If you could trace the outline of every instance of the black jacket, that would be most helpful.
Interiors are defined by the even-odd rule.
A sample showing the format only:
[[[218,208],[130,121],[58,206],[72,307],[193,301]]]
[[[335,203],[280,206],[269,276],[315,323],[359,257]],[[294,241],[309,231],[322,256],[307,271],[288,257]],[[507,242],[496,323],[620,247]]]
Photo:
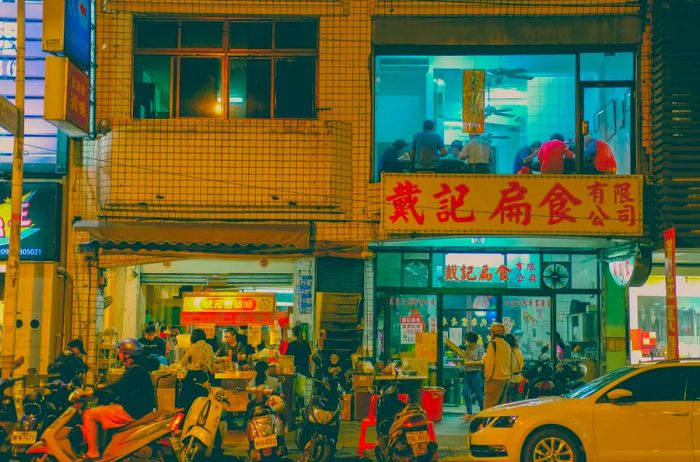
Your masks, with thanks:
[[[84,372],[88,369],[81,357],[75,354],[70,350],[64,350],[48,367],[48,374],[58,374],[60,380],[66,383],[70,382],[80,372]]]
[[[156,406],[154,386],[147,368],[140,364],[134,364],[127,368],[124,374],[119,380],[100,391],[101,397],[108,396],[110,401],[122,405],[128,414],[135,419],[139,419],[150,412],[152,412]]]

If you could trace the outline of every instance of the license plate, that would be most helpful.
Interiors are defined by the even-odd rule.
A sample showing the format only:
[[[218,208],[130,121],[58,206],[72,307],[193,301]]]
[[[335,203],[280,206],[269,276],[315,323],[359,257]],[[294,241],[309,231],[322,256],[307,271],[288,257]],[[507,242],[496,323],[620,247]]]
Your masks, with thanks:
[[[407,443],[411,445],[415,444],[424,443],[428,443],[429,441],[428,435],[427,431],[420,431],[416,432],[410,432],[406,433],[406,439]]]
[[[31,445],[35,443],[37,438],[37,431],[14,431],[11,436],[11,444],[16,445]]]
[[[277,444],[277,435],[271,435],[266,437],[259,437],[254,439],[254,445],[256,450],[260,450],[275,447]]]

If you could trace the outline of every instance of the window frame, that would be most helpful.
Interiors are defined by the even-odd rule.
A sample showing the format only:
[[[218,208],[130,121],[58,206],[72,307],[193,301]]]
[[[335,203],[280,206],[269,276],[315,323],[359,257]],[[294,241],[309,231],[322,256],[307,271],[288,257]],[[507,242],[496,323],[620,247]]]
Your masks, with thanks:
[[[262,119],[279,120],[318,120],[319,76],[320,18],[317,16],[261,18],[272,23],[271,49],[229,48],[231,23],[240,22],[254,22],[262,19],[246,17],[199,17],[195,18],[175,17],[154,18],[147,16],[133,17],[131,61],[131,117],[138,120],[147,120],[134,117],[134,105],[135,95],[134,62],[136,56],[149,55],[164,55],[170,57],[171,62],[169,119],[190,119],[231,120],[229,108],[230,86],[230,58],[270,58],[270,114],[266,117],[250,118],[256,120]],[[180,116],[180,108],[181,62],[182,58],[216,58],[220,60],[221,114],[215,117],[202,117]],[[311,58],[315,63],[314,81],[310,82],[313,90],[311,117],[275,117],[275,84],[276,62],[278,58]],[[223,22],[222,43],[221,48],[198,48],[182,46],[182,22],[201,21]],[[315,48],[275,49],[276,23],[303,22],[314,23],[316,28],[316,37]],[[177,23],[177,48],[137,48],[138,39],[137,34],[139,21],[172,22]],[[248,117],[237,117],[234,119],[248,119]]]
[[[633,391],[632,402],[637,403],[679,402],[689,401],[689,372],[685,366],[678,364],[673,364],[675,365],[640,370],[640,372],[624,379],[607,389],[604,395],[605,399],[607,403],[607,394],[616,389],[623,389]],[[638,379],[644,375],[657,373],[661,374],[664,372],[671,373],[676,371],[681,374],[683,382],[683,389],[681,399],[677,400],[640,400],[636,398],[634,390],[629,389],[625,384],[636,379]]]

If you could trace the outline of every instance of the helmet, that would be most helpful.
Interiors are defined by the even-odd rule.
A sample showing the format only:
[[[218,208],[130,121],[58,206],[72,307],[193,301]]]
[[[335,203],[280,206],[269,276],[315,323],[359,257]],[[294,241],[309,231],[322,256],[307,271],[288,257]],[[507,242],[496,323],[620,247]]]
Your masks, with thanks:
[[[266,405],[275,413],[279,414],[283,412],[285,408],[285,403],[283,399],[277,395],[272,395],[266,400]]]
[[[117,351],[131,357],[139,356],[142,354],[143,348],[141,344],[135,339],[131,338],[128,338],[123,340],[117,344]]]

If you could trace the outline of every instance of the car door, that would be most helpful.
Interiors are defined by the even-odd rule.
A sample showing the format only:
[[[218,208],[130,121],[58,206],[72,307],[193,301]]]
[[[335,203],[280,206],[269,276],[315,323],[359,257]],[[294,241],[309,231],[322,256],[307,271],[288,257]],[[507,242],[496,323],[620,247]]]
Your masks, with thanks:
[[[599,462],[658,462],[662,460],[677,462],[698,462],[693,460],[692,415],[694,402],[686,399],[688,373],[690,368],[678,365],[658,367],[641,372],[615,386],[599,399],[594,406],[594,435]],[[616,389],[628,390],[633,393],[630,399],[614,403],[607,400],[607,394]]]
[[[689,396],[693,401],[692,425],[694,460],[694,462],[700,462],[700,366],[690,366],[689,383]]]

